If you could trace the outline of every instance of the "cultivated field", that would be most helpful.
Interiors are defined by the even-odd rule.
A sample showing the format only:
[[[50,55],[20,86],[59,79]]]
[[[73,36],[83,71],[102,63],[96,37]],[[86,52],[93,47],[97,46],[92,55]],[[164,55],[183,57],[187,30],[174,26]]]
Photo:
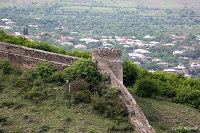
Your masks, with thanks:
[[[30,5],[34,3],[38,5],[38,4],[42,4],[49,3],[47,4],[58,3],[62,3],[68,5],[82,5],[102,7],[100,6],[104,5],[102,6],[128,7],[141,7],[160,8],[182,8],[186,6],[190,8],[198,8],[200,7],[200,3],[199,0],[94,0],[96,1],[90,0],[58,0],[60,1],[54,0],[32,0],[0,0],[0,7],[11,6],[15,6],[13,5],[19,6],[26,7],[24,6]]]

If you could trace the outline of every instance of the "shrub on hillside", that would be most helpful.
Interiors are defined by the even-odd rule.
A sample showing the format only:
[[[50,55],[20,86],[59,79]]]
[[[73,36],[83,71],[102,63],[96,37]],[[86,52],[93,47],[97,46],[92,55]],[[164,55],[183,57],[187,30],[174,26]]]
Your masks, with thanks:
[[[106,111],[107,106],[106,103],[107,100],[104,98],[98,97],[94,97],[92,100],[93,109],[97,111],[102,114],[104,114]]]
[[[28,100],[32,101],[36,103],[38,103],[51,97],[51,98],[55,98],[56,94],[56,90],[53,88],[46,88],[46,87],[45,85],[43,89],[42,87],[44,86],[35,86],[33,87],[29,90],[24,93],[24,98]]]
[[[175,102],[187,105],[191,107],[195,107],[194,108],[200,109],[200,90],[189,88],[191,87],[184,87],[186,88],[179,89],[177,93],[177,96],[175,98]]]
[[[161,96],[163,96],[167,97],[172,98],[176,96],[177,89],[175,88],[178,88],[182,83],[184,79],[183,76],[184,75],[171,73],[159,72],[155,72],[150,75],[150,78],[156,80],[158,84],[161,94]]]
[[[57,71],[53,73],[51,77],[51,81],[57,83],[59,85],[63,84],[64,82],[65,84],[65,79],[63,73],[61,71]]]
[[[100,96],[102,96],[106,94],[108,89],[109,89],[109,87],[106,83],[102,82],[92,88],[92,90],[98,94]]]
[[[103,97],[113,99],[113,98],[117,98],[119,96],[120,92],[121,91],[117,88],[113,87],[109,87],[106,91],[105,89],[106,92],[103,96]]]
[[[127,86],[132,86],[136,81],[138,77],[138,69],[137,65],[130,61],[125,61],[123,65],[123,77],[124,85]]]
[[[174,129],[173,132],[174,133],[192,133],[189,129],[188,127],[178,127]],[[196,132],[195,130],[194,133]],[[192,129],[192,128],[191,127],[191,129]],[[197,130],[197,132],[198,132],[198,131]]]
[[[0,70],[2,70],[3,74],[10,74],[12,70],[11,62],[7,59],[2,59],[0,62]]]
[[[91,92],[89,90],[85,90],[83,91],[79,91],[75,93],[73,97],[74,99],[74,103],[77,104],[82,102],[87,103],[89,103],[91,99],[90,94],[91,96]]]
[[[25,94],[25,99],[34,101],[38,101],[41,96],[41,93],[38,91],[34,89],[32,89]]]
[[[152,97],[153,94],[158,95],[159,93],[159,87],[156,80],[148,78],[146,78],[144,79],[138,80],[137,84],[136,95],[140,96],[141,97],[148,97],[148,98]]]
[[[112,119],[117,120],[119,122],[123,122],[127,120],[127,118],[128,114],[126,109],[118,98],[110,99],[109,99],[102,97],[93,97],[92,101],[93,109],[97,111],[102,114],[104,114],[108,117]]]
[[[51,81],[51,77],[55,71],[55,69],[51,64],[47,63],[39,63],[33,71],[33,78],[39,79],[37,78],[39,78],[44,81],[47,82]]]
[[[107,101],[107,117],[111,118],[118,121],[119,122],[123,122],[127,120],[128,112],[127,110],[121,101],[120,102],[118,98],[116,98],[114,99],[111,100],[111,99]]]
[[[14,87],[20,88],[21,90],[21,92],[25,92],[30,89],[30,85],[27,81],[27,80],[22,79],[18,79],[18,81],[17,79],[14,85]]]
[[[0,116],[0,125],[3,126],[11,124],[10,123],[8,120],[8,118],[1,115]]]
[[[16,68],[14,72],[15,75],[19,76],[23,74],[23,70],[20,68]]]
[[[4,89],[4,85],[0,82],[0,92]]]
[[[95,65],[90,59],[82,59],[78,61],[73,64],[72,67],[69,67],[64,70],[64,71],[66,78],[67,79],[72,81],[78,79],[82,79],[86,80],[89,84],[91,86],[95,85],[96,84],[101,80],[101,76],[99,72],[98,73]]]
[[[21,75],[21,79],[28,81],[26,82],[30,82],[34,81],[33,75],[34,77],[33,72],[33,70],[30,71],[27,71],[23,72],[22,77]]]
[[[88,88],[89,86],[89,84],[83,79],[77,79],[75,80],[74,81],[70,83],[71,89],[72,92],[83,91],[90,88]]]

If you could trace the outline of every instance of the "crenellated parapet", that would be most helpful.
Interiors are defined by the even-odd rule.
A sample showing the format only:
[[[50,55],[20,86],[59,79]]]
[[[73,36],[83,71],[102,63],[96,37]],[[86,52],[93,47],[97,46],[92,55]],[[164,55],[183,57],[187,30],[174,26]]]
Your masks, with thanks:
[[[105,48],[95,48],[93,51],[93,56],[94,58],[98,58],[110,60],[115,59],[120,59],[122,55],[122,51],[119,49]]]
[[[122,61],[122,51],[120,49],[104,48],[95,48],[93,51],[92,55],[92,59],[95,64],[96,62],[97,67],[100,72],[105,73],[105,70],[106,72],[108,67],[122,83],[123,82],[123,78]],[[112,85],[112,80],[111,83]]]
[[[123,102],[127,108],[129,116],[129,119],[133,128],[139,133],[156,133],[156,131],[152,128],[141,109],[140,108],[137,104],[135,100],[127,89],[123,84],[123,78],[122,59],[122,52],[120,49],[102,48],[97,48],[93,50],[92,57],[93,62],[95,63],[99,72],[108,76],[111,85],[118,88],[121,92],[120,97]]]
[[[79,60],[79,58],[66,55],[59,54],[45,51],[31,48],[19,45],[12,44],[1,42],[0,43],[0,59],[3,58],[8,58],[14,65],[15,66],[22,66],[23,68],[30,69],[34,68],[38,62],[48,62],[55,66],[57,69],[62,70],[67,67],[71,66],[75,61]]]

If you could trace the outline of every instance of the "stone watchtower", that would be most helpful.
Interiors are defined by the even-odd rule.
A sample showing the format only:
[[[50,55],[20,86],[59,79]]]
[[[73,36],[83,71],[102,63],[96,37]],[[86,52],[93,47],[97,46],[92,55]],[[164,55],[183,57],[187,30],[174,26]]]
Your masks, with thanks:
[[[92,61],[93,59],[93,61],[97,66],[98,71],[102,73],[102,74],[106,74],[110,73],[107,71],[111,70],[118,79],[123,83],[123,77],[122,60],[122,51],[120,49],[104,48],[97,48],[93,50]],[[111,85],[113,85],[114,84],[111,78]]]
[[[122,59],[122,52],[120,49],[102,48],[97,48],[93,50],[92,60],[96,65],[99,72],[103,74],[108,75],[110,79],[110,84],[115,87],[119,88],[120,92],[121,90],[120,98],[126,107],[128,111],[128,113],[129,119],[133,128],[139,133],[156,133],[156,131],[152,128],[141,109],[140,108],[137,104],[135,100],[127,89],[123,84],[123,78]]]

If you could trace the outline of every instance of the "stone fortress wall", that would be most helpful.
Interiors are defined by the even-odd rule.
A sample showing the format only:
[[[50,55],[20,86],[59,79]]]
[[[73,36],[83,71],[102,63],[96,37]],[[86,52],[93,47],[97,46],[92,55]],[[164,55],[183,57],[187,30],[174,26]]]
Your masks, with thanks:
[[[104,74],[106,74],[107,70],[106,68],[105,70],[105,65],[109,67],[109,69],[111,69],[114,74],[119,80],[123,82],[123,74],[122,61],[121,57],[122,55],[122,51],[118,49],[113,49],[101,48],[97,48],[93,50],[92,58],[93,62],[97,65],[98,72],[99,71]],[[111,79],[111,85],[113,81]]]
[[[121,93],[120,97],[123,102],[127,108],[129,115],[129,119],[134,129],[139,133],[155,133],[155,131],[150,125],[144,114],[140,108],[137,104],[135,100],[124,85],[123,86],[123,81],[122,56],[122,51],[118,49],[102,48],[98,48],[93,50],[92,60],[97,66],[98,71],[109,76],[110,78],[111,85],[116,87],[120,89]],[[26,69],[31,69],[35,67],[38,62],[46,62],[50,63],[54,66],[59,70],[63,70],[64,68],[69,67],[76,61],[80,59],[79,58],[58,54],[30,48],[18,45],[11,44],[0,42],[0,59],[2,58],[6,58],[10,59],[14,67],[22,67]]]
[[[0,42],[0,58],[6,58],[10,59],[14,66],[17,66],[22,67],[26,69],[30,69],[35,67],[38,62],[48,62],[50,63],[57,68],[57,69],[62,70],[67,67],[71,66],[75,61],[79,60],[79,58],[65,55],[53,53],[41,50],[34,49],[18,45],[5,43],[4,42]]]
[[[110,77],[111,85],[116,87],[120,89],[121,93],[120,97],[123,102],[127,108],[129,116],[129,120],[131,123],[133,128],[139,133],[156,133],[156,131],[152,128],[144,114],[138,105],[135,100],[124,85],[123,84],[123,78],[122,59],[122,51],[118,49],[102,48],[98,48],[93,50],[93,54],[92,58],[94,63],[96,63],[97,67],[97,68],[101,73],[106,74]]]

